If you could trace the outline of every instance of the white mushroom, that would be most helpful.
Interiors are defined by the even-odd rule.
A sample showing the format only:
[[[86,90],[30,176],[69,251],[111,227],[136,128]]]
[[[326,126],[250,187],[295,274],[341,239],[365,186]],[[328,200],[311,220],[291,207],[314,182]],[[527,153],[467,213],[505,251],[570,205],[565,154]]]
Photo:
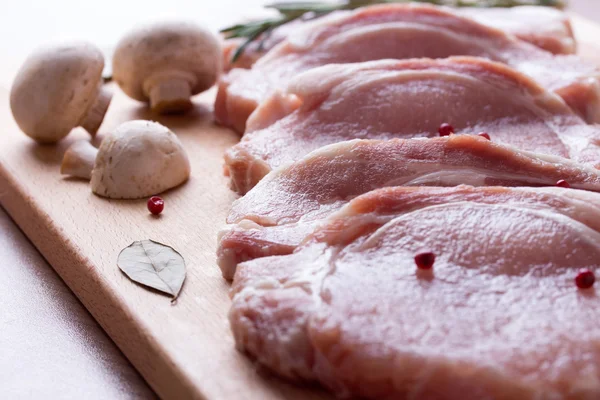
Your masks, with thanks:
[[[113,56],[113,78],[127,95],[137,100],[149,102],[152,110],[159,113],[173,113],[187,111],[192,107],[191,96],[199,93],[213,86],[222,68],[222,62],[220,38],[209,31],[195,24],[178,22],[170,22],[145,26],[131,32],[119,42]]]
[[[105,138],[97,150],[87,141],[76,141],[65,153],[61,167],[61,174],[91,179],[91,190],[99,196],[118,199],[131,199],[142,198],[157,194],[178,186],[187,180],[190,174],[190,166],[188,158],[181,143],[174,133],[160,123],[138,120],[124,123],[117,127],[114,132]]]
[[[113,95],[103,87],[102,76],[104,61],[102,53],[93,45],[86,43],[74,43],[39,49],[27,58],[17,75],[12,86],[10,97],[10,105],[15,120],[23,132],[40,143],[55,143],[67,135],[74,128],[80,126],[87,130],[91,135],[95,134],[101,124]]]

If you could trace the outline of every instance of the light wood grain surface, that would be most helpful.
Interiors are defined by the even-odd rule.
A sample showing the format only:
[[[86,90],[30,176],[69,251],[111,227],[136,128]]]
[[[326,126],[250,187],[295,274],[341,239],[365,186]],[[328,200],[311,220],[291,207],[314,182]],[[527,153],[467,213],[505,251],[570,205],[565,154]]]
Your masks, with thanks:
[[[290,397],[300,392],[262,375],[233,350],[225,319],[227,304],[226,288],[214,263],[215,232],[222,222],[231,197],[220,174],[220,150],[236,139],[232,134],[211,129],[207,112],[211,95],[201,98],[195,114],[185,120],[166,120],[182,137],[194,155],[194,179],[185,187],[168,194],[166,214],[159,220],[149,219],[141,202],[108,202],[92,197],[81,182],[63,181],[56,173],[63,145],[58,151],[34,146],[16,132],[14,124],[2,122],[2,130],[10,139],[1,141],[0,152],[3,158],[11,148],[12,175],[18,180],[0,180],[0,194],[11,212],[70,285],[77,286],[78,295],[121,346],[127,345],[126,353],[164,397],[208,395],[212,398],[246,398],[251,389],[257,398]],[[0,31],[5,39],[18,32],[19,41],[0,41],[0,84],[8,85],[17,67],[28,52],[41,42],[77,36],[91,40],[108,49],[132,21],[181,16],[206,21],[215,28],[244,15],[257,14],[256,1],[231,1],[209,2],[201,1],[172,1],[167,4],[147,2],[103,2],[98,18],[89,16],[88,7],[73,1],[66,2],[15,4],[0,14]],[[94,371],[94,356],[110,358],[115,352],[98,333],[93,324],[77,323],[69,325],[66,320],[79,321],[86,314],[71,305],[76,303],[63,289],[37,303],[27,295],[14,296],[16,313],[1,313],[0,322],[10,321],[24,314],[43,315],[43,306],[55,307],[63,318],[37,318],[39,329],[4,329],[0,334],[0,348],[6,348],[5,343],[35,343],[41,346],[14,346],[26,360],[36,360],[40,368],[34,369],[24,361],[20,370],[47,376],[53,365],[75,378],[68,382],[72,390],[50,398],[93,398],[94,394],[106,398],[149,396],[135,375],[130,375],[125,363],[115,362],[124,369],[101,366],[106,375]],[[125,280],[115,268],[116,250],[147,234],[176,246],[188,259],[190,276],[178,305],[172,307],[164,297],[144,291]],[[50,351],[57,344],[43,341],[35,333],[43,330],[92,338],[78,347],[66,348],[80,363],[65,363],[60,350]],[[138,105],[119,96],[111,109],[105,131],[124,119],[148,116]],[[597,52],[594,46],[599,35],[596,26],[581,22],[577,25],[587,55]],[[29,247],[18,244],[20,258],[11,264],[48,269]],[[18,381],[10,387],[16,398],[37,398],[31,384]],[[20,274],[13,274],[12,292],[26,293],[33,281]],[[572,3],[590,17],[599,11],[593,1],[579,0]],[[0,93],[0,122],[9,120],[5,91]],[[32,273],[47,287],[53,279],[34,269]],[[0,384],[2,388],[8,365],[0,356]],[[95,378],[77,383],[77,371],[84,371]],[[12,225],[4,219],[0,232],[8,232]],[[15,195],[5,189],[10,186],[24,189]],[[18,211],[27,203],[33,212]],[[114,314],[118,307],[123,307],[123,315]],[[161,366],[153,362],[154,356],[163,361]],[[172,369],[186,363],[185,371]],[[57,17],[49,21],[47,16],[50,11]],[[52,302],[53,297],[69,301]],[[191,128],[198,122],[201,129]],[[159,345],[167,337],[166,346]],[[158,375],[161,383],[153,382]]]

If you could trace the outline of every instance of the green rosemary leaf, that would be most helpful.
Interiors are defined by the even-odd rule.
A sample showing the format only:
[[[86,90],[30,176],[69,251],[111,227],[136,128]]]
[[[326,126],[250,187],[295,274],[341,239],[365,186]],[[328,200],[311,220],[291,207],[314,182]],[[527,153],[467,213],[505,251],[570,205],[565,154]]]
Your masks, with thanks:
[[[231,32],[236,31],[245,27],[247,25],[243,24],[239,24],[235,25],[221,29],[220,32],[223,33]]]
[[[266,28],[257,30],[250,35],[248,36],[247,40],[238,47],[232,57],[232,62],[234,62],[241,56],[248,45],[249,45],[261,35],[269,29],[267,26]]]
[[[343,5],[340,4],[319,2],[303,2],[299,3],[276,3],[270,4],[265,6],[265,8],[274,9],[283,14],[293,14],[300,13],[304,14],[310,12],[331,12],[340,9]]]

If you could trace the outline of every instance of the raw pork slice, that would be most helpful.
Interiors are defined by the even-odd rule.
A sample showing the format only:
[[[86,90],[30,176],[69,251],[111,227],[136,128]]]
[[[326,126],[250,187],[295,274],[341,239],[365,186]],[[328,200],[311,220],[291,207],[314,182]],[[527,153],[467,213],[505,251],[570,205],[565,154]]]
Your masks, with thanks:
[[[245,196],[235,201],[227,220],[230,225],[221,233],[217,252],[219,265],[225,278],[232,279],[238,263],[254,258],[291,253],[321,220],[344,205],[352,198],[377,188],[389,186],[451,186],[469,184],[474,186],[493,185],[516,186],[551,186],[563,178],[575,188],[600,191],[600,171],[556,157],[525,152],[494,143],[475,135],[453,135],[448,137],[425,139],[394,139],[386,141],[372,140],[356,140],[335,144],[316,150],[292,165],[273,171]]]
[[[447,9],[424,5],[414,5],[391,4],[366,7],[336,18],[331,18],[291,35],[253,65],[251,70],[235,69],[221,79],[215,106],[215,116],[217,121],[240,132],[244,131],[246,121],[257,105],[276,89],[284,88],[290,79],[302,72],[315,67],[333,63],[349,63],[385,59],[402,59],[423,57],[444,58],[455,55],[480,56],[507,64],[532,77],[549,90],[555,91],[565,99],[568,104],[590,122],[600,119],[600,85],[598,81],[599,71],[597,67],[574,56],[556,56],[493,28],[482,25],[469,18],[459,16]]]
[[[249,120],[248,131],[239,143],[226,151],[225,160],[233,189],[243,195],[272,169],[296,160],[313,150],[325,145],[355,138],[370,139],[408,138],[437,136],[440,124],[447,122],[453,125],[457,133],[488,132],[494,141],[515,146],[520,149],[567,157],[594,165],[600,164],[600,148],[597,143],[598,127],[585,124],[559,97],[545,90],[530,79],[505,65],[480,58],[454,57],[447,59],[384,60],[362,63],[329,65],[311,70],[293,79],[283,93],[277,93],[261,104]]]
[[[557,188],[458,187],[452,188],[386,188],[358,197],[333,216],[292,255],[262,258],[241,264],[235,277],[230,321],[237,347],[279,375],[295,380],[318,381],[342,397],[426,400],[576,400],[600,398],[600,300],[595,289],[578,289],[573,280],[581,267],[596,270],[600,267],[600,195],[589,192]],[[418,270],[413,257],[421,252],[433,252],[436,257],[432,270]]]
[[[555,54],[575,54],[577,46],[570,20],[565,12],[551,7],[531,6],[519,6],[510,8],[488,8],[466,7],[457,10],[458,14],[475,19],[479,23],[499,29],[511,34],[540,48]]]
[[[478,22],[504,31],[547,51],[557,54],[574,54],[576,50],[576,42],[569,18],[566,13],[552,7],[526,6],[519,6],[510,8],[486,8],[468,7],[452,10],[462,15],[471,18]],[[249,68],[260,58],[295,31],[305,28],[314,21],[295,20],[273,30],[266,38],[262,37],[249,45],[236,61],[232,63],[232,57],[236,50],[246,39],[237,38],[226,40],[223,48],[224,64],[226,72],[233,68]],[[345,11],[338,11],[334,13],[336,17]]]

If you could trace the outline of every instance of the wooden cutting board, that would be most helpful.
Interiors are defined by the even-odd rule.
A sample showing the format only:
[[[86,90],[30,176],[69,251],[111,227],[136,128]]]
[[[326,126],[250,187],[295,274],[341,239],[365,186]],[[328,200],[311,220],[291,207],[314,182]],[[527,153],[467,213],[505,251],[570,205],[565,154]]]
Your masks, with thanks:
[[[222,152],[240,138],[231,131],[215,126],[212,121],[213,90],[197,97],[195,111],[183,117],[158,117],[149,113],[144,106],[126,97],[114,86],[115,95],[100,133],[108,132],[122,122],[133,119],[156,119],[176,132],[187,150],[192,164],[192,177],[187,184],[164,195],[166,211],[157,219],[146,211],[145,201],[112,201],[93,196],[86,182],[64,178],[58,173],[63,152],[74,140],[87,137],[84,131],[75,131],[57,146],[39,146],[21,133],[10,115],[7,90],[0,89],[0,202],[45,257],[160,396],[172,399],[202,398],[213,399],[324,399],[330,397],[317,389],[303,389],[290,385],[259,370],[247,358],[235,351],[227,320],[229,306],[228,285],[222,278],[215,261],[216,238],[235,195],[227,187],[227,181],[222,174]],[[169,298],[134,284],[121,273],[116,264],[118,252],[133,241],[149,238],[171,245],[180,251],[187,263],[187,278],[177,303],[172,305]],[[600,36],[600,27],[579,17],[574,20],[582,56],[600,61],[600,43],[594,43]]]

